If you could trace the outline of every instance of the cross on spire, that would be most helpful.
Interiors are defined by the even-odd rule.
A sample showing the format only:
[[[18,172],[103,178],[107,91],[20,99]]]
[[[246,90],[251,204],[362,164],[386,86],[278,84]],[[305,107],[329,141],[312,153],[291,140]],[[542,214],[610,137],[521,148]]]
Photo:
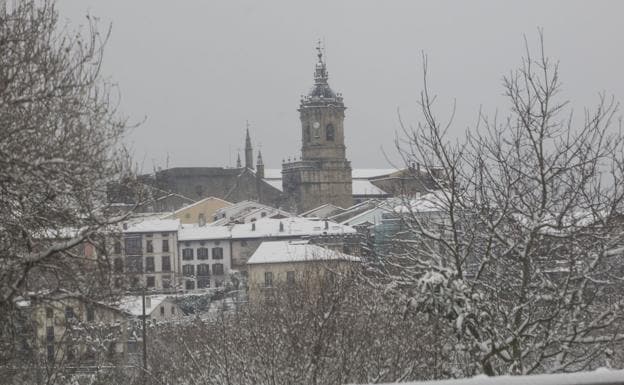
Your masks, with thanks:
[[[321,61],[322,63],[323,49],[322,43],[321,39],[318,39],[316,50],[317,50],[317,55],[320,63]]]

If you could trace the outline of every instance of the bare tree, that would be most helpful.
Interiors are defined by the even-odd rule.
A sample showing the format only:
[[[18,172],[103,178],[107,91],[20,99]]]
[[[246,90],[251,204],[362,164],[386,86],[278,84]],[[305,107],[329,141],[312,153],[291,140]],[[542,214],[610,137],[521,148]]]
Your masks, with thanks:
[[[0,365],[4,364],[14,355],[20,330],[16,322],[18,300],[35,296],[45,300],[45,293],[62,288],[91,297],[107,295],[109,282],[105,229],[124,217],[114,217],[106,199],[107,183],[132,178],[127,155],[120,141],[126,127],[125,120],[118,118],[112,85],[105,82],[100,75],[103,49],[109,34],[100,35],[93,20],[88,18],[86,33],[76,33],[65,30],[59,24],[53,0],[31,1],[16,2],[8,11],[0,9],[0,135]]]
[[[427,65],[425,57],[425,84],[419,105],[425,120],[415,127],[404,127],[405,137],[396,142],[406,164],[418,164],[438,181],[439,189],[426,196],[434,216],[419,209],[418,200],[409,200],[402,205],[406,232],[404,253],[388,260],[386,271],[392,289],[404,293],[410,311],[425,313],[446,324],[451,332],[444,341],[458,353],[458,361],[446,363],[457,368],[463,359],[466,374],[485,373],[489,375],[576,371],[605,365],[605,356],[622,337],[622,252],[618,249],[622,242],[622,200],[624,196],[624,164],[621,127],[615,119],[619,104],[601,94],[594,110],[585,110],[582,119],[575,119],[566,101],[559,100],[561,88],[558,66],[545,55],[541,32],[537,56],[533,56],[526,42],[526,55],[519,68],[503,78],[504,92],[510,104],[509,115],[503,119],[480,112],[477,127],[467,130],[465,139],[452,142],[447,133],[453,122],[442,123],[433,111],[434,99],[427,85]]]
[[[149,357],[154,363],[152,376],[165,382],[182,382],[192,384],[255,384],[261,383],[280,384],[323,384],[374,383],[435,378],[434,372],[438,367],[435,362],[436,341],[432,332],[424,327],[423,317],[402,317],[396,298],[385,295],[367,285],[362,285],[357,276],[336,276],[331,280],[314,270],[305,279],[292,284],[283,283],[266,290],[266,298],[240,308],[173,324],[162,324],[150,329],[153,334]]]

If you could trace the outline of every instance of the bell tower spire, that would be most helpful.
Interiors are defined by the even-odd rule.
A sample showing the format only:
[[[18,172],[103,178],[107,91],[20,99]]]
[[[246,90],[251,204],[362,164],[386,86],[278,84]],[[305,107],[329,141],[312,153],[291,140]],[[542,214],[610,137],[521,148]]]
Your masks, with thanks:
[[[326,159],[339,159],[346,160],[344,137],[344,112],[346,108],[341,94],[333,91],[327,82],[329,77],[324,56],[324,52],[320,40],[316,48],[317,54],[317,61],[315,65],[314,84],[309,93],[301,99],[299,110],[302,127],[302,160]]]
[[[282,166],[282,189],[288,200],[288,205],[298,212],[306,211],[326,203],[331,203],[344,208],[350,207],[353,203],[351,166],[346,157],[346,150],[344,136],[344,121],[346,108],[341,94],[333,91],[328,83],[328,72],[320,40],[316,48],[317,56],[314,74],[314,84],[309,92],[301,98],[299,110],[302,134],[301,160],[285,162]]]
[[[245,150],[245,167],[250,168],[248,169],[253,169],[253,150],[250,137],[249,130],[249,123],[250,122],[246,121],[246,129]]]
[[[328,74],[327,70],[326,65],[323,59],[323,48],[320,39],[319,40],[316,48],[318,60],[316,64],[314,76],[315,81],[315,85],[328,85]]]

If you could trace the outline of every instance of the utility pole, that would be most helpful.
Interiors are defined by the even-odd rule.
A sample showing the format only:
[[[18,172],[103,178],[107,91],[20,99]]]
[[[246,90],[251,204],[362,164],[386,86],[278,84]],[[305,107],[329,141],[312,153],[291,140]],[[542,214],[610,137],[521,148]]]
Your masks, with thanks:
[[[143,286],[142,295],[142,334],[143,356],[143,383],[145,384],[146,375],[147,371],[147,352],[146,329],[146,290]]]

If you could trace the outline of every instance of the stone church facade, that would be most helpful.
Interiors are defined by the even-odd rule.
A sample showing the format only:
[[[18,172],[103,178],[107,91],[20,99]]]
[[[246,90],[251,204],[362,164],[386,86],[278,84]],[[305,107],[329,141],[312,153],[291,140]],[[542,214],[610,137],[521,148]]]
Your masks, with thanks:
[[[342,96],[331,89],[328,83],[328,73],[320,47],[318,47],[318,61],[315,68],[314,85],[308,94],[302,98],[299,109],[301,124],[301,160],[282,164],[282,185],[286,208],[298,213],[329,203],[345,208],[353,205],[351,164],[346,158],[346,151],[344,129],[345,107]]]

